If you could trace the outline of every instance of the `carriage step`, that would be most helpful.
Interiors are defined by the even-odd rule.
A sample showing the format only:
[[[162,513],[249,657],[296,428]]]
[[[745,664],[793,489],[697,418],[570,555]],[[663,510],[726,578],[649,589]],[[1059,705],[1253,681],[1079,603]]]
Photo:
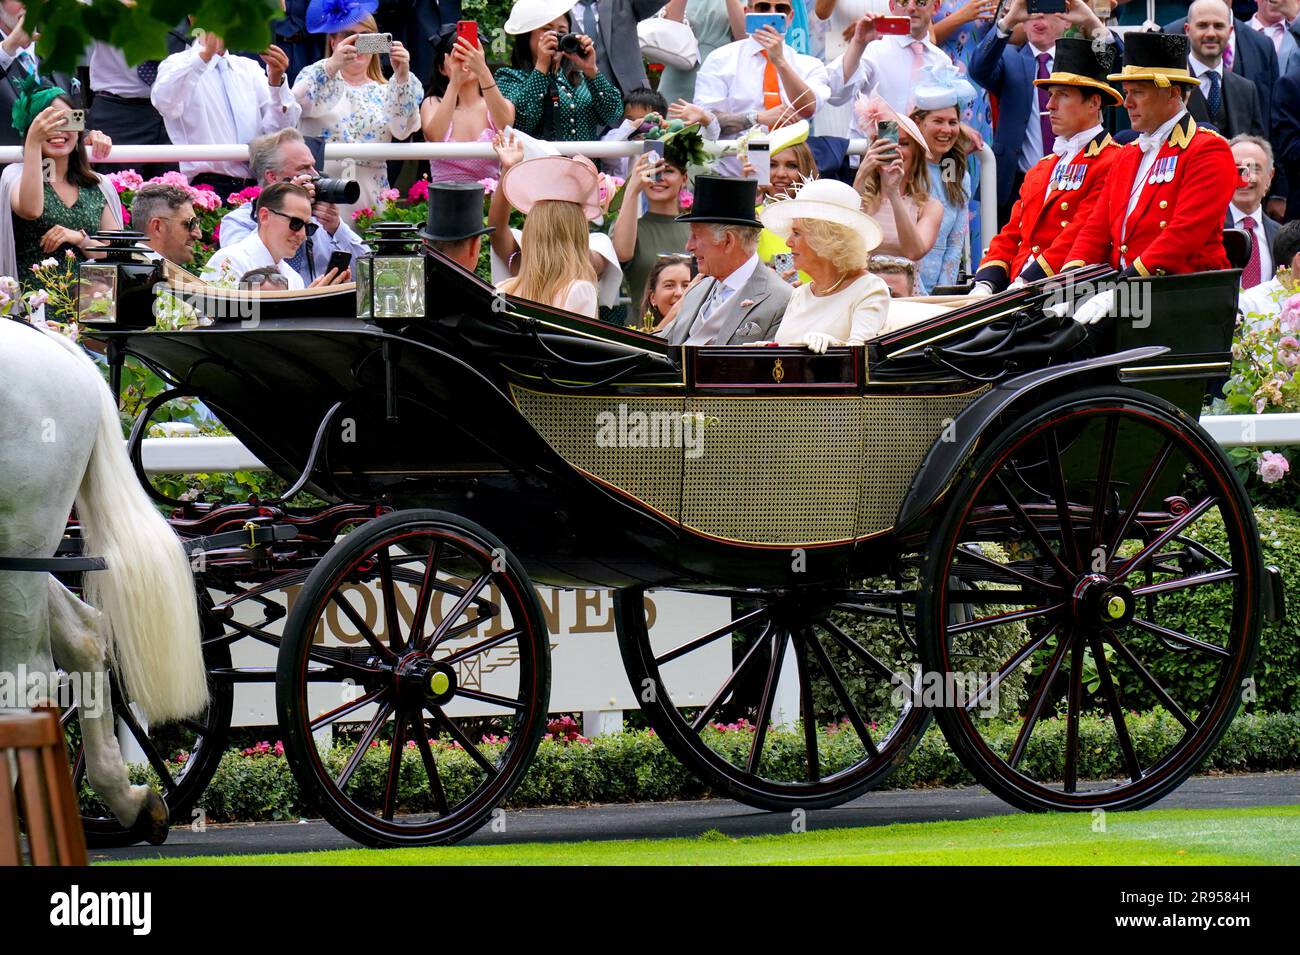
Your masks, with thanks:
[[[1285,616],[1285,595],[1282,574],[1279,568],[1273,564],[1265,567],[1264,582],[1264,607],[1266,618],[1272,622],[1281,622]]]

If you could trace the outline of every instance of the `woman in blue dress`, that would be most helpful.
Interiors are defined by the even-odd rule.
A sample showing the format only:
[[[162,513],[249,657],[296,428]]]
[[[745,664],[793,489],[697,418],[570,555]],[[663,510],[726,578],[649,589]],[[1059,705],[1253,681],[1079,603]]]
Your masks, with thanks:
[[[950,56],[962,77],[968,76],[968,66],[979,44],[989,29],[993,28],[993,16],[997,6],[997,0],[939,0],[933,19],[934,42]],[[974,131],[986,142],[992,141],[992,110],[988,93],[976,85],[974,97],[964,102],[960,116],[961,122]],[[979,196],[968,192],[971,227],[978,228]],[[971,156],[969,172],[974,183],[979,183],[979,158]]]
[[[963,105],[975,97],[976,90],[951,63],[927,67],[923,72],[914,91],[915,107],[911,116],[925,138],[928,149],[935,160],[928,163],[931,192],[943,205],[943,214],[937,238],[932,248],[918,263],[918,285],[921,294],[929,294],[937,286],[955,284],[970,234],[970,223],[967,212],[971,191],[971,177],[967,169],[968,137],[960,120]]]

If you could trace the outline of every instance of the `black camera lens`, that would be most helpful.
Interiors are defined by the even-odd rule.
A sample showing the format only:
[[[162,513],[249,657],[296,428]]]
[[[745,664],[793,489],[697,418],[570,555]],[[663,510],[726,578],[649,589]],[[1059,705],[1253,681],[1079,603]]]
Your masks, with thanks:
[[[564,53],[579,56],[583,55],[583,49],[579,34],[572,33],[560,35],[558,42],[559,50]]]
[[[339,204],[353,204],[359,199],[360,187],[358,181],[326,178],[322,177],[313,180],[315,192],[315,201]]]

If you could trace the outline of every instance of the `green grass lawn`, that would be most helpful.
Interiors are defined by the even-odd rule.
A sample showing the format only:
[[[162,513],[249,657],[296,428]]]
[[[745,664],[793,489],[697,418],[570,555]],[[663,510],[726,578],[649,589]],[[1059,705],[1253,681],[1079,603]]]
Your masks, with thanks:
[[[862,864],[866,865],[947,864],[1173,865],[1300,864],[1300,805],[1229,810],[1150,810],[1134,813],[1109,813],[1104,817],[1105,831],[1095,831],[1091,814],[1017,815],[974,820],[826,830],[733,839],[715,831],[696,838],[466,846],[388,850],[350,849],[311,853],[222,856],[145,860],[114,864],[193,865],[667,865]]]

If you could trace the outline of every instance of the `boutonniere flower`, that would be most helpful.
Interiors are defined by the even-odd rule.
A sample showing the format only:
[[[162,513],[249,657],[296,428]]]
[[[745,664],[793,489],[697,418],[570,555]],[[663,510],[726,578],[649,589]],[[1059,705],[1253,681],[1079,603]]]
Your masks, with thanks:
[[[746,299],[741,302],[740,305],[741,308],[746,308],[751,307],[755,304],[754,300],[750,299]]]

